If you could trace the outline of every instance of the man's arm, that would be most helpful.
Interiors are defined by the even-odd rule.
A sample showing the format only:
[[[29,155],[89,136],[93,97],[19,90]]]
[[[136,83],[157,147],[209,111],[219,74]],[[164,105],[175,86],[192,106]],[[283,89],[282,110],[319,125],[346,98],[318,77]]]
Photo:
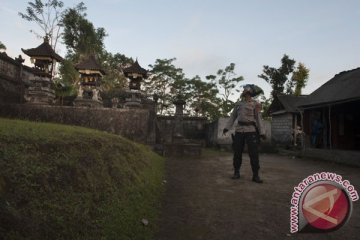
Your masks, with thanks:
[[[255,114],[256,126],[260,136],[265,136],[265,130],[263,126],[263,123],[261,117],[261,108],[262,108],[260,103],[256,102],[255,110]]]
[[[223,130],[223,132],[224,134],[229,131],[229,128],[230,130],[233,126],[234,122],[237,118],[237,106],[239,105],[235,105],[234,109],[233,109],[229,119]]]

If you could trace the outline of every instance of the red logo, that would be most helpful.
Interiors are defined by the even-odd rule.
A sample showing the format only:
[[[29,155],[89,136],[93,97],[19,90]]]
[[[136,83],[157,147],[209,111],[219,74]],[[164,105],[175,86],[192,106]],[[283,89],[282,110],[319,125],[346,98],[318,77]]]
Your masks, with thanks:
[[[350,214],[351,208],[349,199],[347,195],[344,190],[334,185],[327,183],[321,183],[323,184],[318,184],[309,189],[303,199],[302,203],[302,207],[303,215],[306,220],[308,224],[317,229],[327,231],[334,230],[340,227],[345,223],[348,218]]]

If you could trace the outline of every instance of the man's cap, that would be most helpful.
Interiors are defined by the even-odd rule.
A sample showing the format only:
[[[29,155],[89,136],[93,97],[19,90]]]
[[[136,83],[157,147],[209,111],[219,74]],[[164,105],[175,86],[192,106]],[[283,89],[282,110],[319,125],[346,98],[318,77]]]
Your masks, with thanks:
[[[260,94],[263,94],[264,93],[262,89],[256,85],[254,84],[248,84],[241,86],[243,87],[243,91],[242,94],[248,93],[252,96],[250,97],[254,97]]]

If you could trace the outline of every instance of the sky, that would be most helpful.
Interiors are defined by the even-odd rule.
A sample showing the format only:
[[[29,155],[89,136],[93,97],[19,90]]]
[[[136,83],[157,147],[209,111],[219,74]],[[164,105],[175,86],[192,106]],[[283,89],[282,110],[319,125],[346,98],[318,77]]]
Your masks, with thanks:
[[[340,72],[360,67],[360,0],[303,0],[299,1],[279,0],[143,0],[94,0],[84,2],[87,8],[87,18],[97,27],[104,27],[108,35],[105,39],[106,50],[113,53],[122,53],[129,57],[137,58],[142,67],[149,69],[149,64],[154,64],[157,59],[177,58],[173,65],[182,69],[188,78],[198,75],[202,77],[215,73],[232,63],[236,63],[235,74],[244,77],[243,84],[254,83],[263,88],[268,97],[272,87],[258,76],[262,71],[264,65],[279,68],[282,55],[287,54],[298,63],[304,63],[310,70],[310,78],[302,94],[309,94]],[[42,40],[36,38],[29,30],[38,28],[35,24],[21,19],[17,12],[24,12],[28,1],[12,0],[0,0],[0,40],[7,48],[6,53],[13,58],[22,53],[21,48],[32,48],[41,44]],[[71,0],[63,0],[65,7],[72,7],[81,1]],[[60,55],[64,56],[66,52],[64,46],[58,50]]]

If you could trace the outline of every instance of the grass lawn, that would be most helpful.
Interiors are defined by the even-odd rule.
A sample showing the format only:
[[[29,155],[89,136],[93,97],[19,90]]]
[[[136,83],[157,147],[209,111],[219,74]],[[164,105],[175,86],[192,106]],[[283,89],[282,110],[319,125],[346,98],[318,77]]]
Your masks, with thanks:
[[[0,239],[138,239],[152,239],[157,227],[156,223],[163,189],[164,159],[151,151],[148,147],[130,141],[119,136],[85,128],[62,125],[14,120],[0,118]],[[150,224],[144,225],[141,219],[147,219]]]

